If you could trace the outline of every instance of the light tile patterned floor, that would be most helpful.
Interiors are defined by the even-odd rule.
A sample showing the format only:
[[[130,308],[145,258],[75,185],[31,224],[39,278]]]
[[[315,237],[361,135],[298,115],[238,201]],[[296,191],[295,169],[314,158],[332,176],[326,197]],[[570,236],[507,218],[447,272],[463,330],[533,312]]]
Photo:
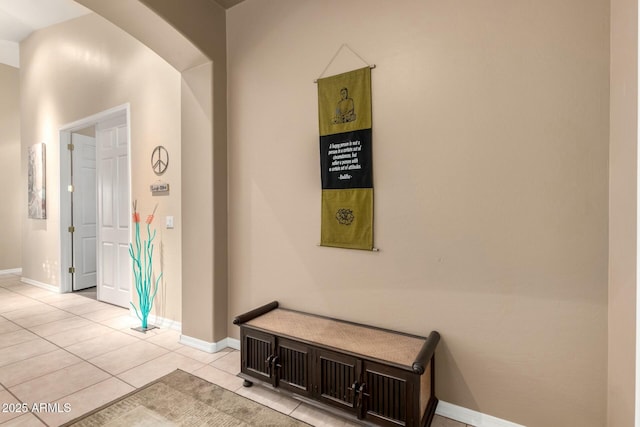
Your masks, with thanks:
[[[0,274],[0,403],[57,403],[70,405],[71,411],[27,413],[0,412],[0,426],[57,426],[105,404],[179,368],[284,413],[316,426],[346,427],[357,425],[294,399],[261,387],[244,388],[239,377],[240,353],[228,348],[212,355],[181,344],[178,331],[160,329],[144,334],[131,330],[131,326],[138,326],[138,321],[130,316],[128,310],[95,301],[78,294],[58,294],[22,283],[16,274]],[[432,427],[467,427],[462,423],[436,416]]]

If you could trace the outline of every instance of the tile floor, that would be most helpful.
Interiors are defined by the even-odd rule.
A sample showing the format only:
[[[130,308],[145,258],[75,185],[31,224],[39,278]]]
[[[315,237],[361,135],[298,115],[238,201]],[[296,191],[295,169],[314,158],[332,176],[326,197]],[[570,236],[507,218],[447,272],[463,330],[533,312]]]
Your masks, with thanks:
[[[20,402],[37,403],[59,403],[61,408],[68,403],[71,412],[0,412],[0,426],[57,426],[111,401],[179,368],[284,413],[316,426],[356,426],[354,424],[290,398],[260,387],[243,388],[241,379],[236,376],[240,366],[239,352],[231,349],[211,354],[180,344],[178,331],[163,329],[153,330],[144,334],[131,330],[138,322],[130,316],[128,310],[105,304],[77,294],[59,294],[22,283],[16,274],[0,274],[0,403],[7,407]],[[466,427],[461,423],[437,416],[431,426],[438,427]]]

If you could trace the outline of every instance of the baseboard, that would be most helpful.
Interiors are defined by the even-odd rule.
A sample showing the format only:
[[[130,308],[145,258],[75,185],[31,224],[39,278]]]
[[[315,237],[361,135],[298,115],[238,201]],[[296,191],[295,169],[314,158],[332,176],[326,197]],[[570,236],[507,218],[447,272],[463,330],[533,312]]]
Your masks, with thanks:
[[[14,268],[16,269],[12,269],[0,270],[0,275],[7,274],[12,274],[21,275],[22,273],[22,268]]]
[[[440,400],[436,409],[436,414],[463,423],[477,427],[525,427],[525,426],[488,415]]]
[[[181,322],[174,320],[165,318],[151,314],[149,313],[148,322],[156,326],[181,332],[182,328]],[[49,284],[44,283],[31,279],[22,277],[20,281],[24,283],[48,290],[53,292],[60,293],[60,288]],[[138,319],[133,309],[129,306],[130,315],[135,318]]]
[[[223,340],[216,342],[209,342],[205,341],[192,337],[181,335],[179,341],[180,343],[197,349],[203,351],[210,353],[215,353],[228,347],[235,348],[236,342],[230,342],[230,340],[237,341],[230,338],[224,338]],[[239,341],[236,346],[239,350]]]
[[[23,277],[20,280],[20,281],[27,284],[51,291],[56,293],[60,293],[60,289],[59,287],[48,284],[31,279]]]
[[[227,346],[231,348],[239,351],[240,349],[240,340],[228,337],[226,340],[227,340]]]
[[[218,351],[226,348],[230,348],[238,350],[240,349],[240,344],[239,340],[238,340],[228,337],[216,343]]]
[[[148,318],[149,323],[161,327],[177,331],[177,332],[181,332],[182,328],[181,322],[175,320],[169,319],[154,315],[150,314]],[[135,317],[135,311],[134,314]]]
[[[181,333],[182,327],[181,322],[174,320],[165,318],[151,314],[149,314],[148,319],[148,324],[163,328],[174,330]],[[129,307],[129,311],[131,316],[139,321],[139,319],[136,314],[132,307]]]

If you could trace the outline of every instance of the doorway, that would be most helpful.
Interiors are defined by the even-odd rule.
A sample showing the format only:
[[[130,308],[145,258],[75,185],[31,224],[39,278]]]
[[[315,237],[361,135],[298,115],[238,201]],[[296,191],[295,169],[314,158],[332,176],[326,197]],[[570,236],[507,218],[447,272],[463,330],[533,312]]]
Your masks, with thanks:
[[[128,249],[130,238],[130,171],[129,106],[125,105],[80,120],[64,126],[60,132],[60,172],[61,292],[90,292],[94,287],[97,300],[128,308],[131,299],[130,264]]]
[[[71,181],[70,202],[71,220],[69,224],[71,241],[71,270],[70,274],[72,291],[77,292],[97,287],[97,227],[98,221],[97,208],[98,202],[97,198],[96,149],[95,125],[87,128],[71,132],[71,145],[67,147],[70,160],[70,173]]]

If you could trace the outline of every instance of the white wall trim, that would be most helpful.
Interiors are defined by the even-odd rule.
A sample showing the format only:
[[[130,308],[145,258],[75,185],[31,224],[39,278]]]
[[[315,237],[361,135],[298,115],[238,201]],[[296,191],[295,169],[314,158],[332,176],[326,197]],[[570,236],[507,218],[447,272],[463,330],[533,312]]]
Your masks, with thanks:
[[[155,315],[150,313],[148,317],[148,324],[162,328],[173,330],[181,332],[182,327],[181,322],[174,320]],[[130,305],[129,310],[130,316],[140,323],[140,320],[131,306]]]
[[[125,110],[129,111],[130,107],[130,103],[125,103],[95,114],[88,116],[70,123],[65,124],[60,127],[60,131],[68,131],[70,132],[79,130],[85,127],[97,124],[100,122],[122,115]]]
[[[152,314],[149,314],[148,323],[161,328],[164,328],[181,332],[182,328],[181,322]],[[21,282],[57,293],[61,293],[61,291],[58,287],[31,279],[22,277]],[[133,309],[129,307],[130,316],[139,321]],[[226,345],[220,348],[221,349],[226,347]],[[226,339],[220,342],[223,343]],[[0,271],[1,274],[4,271]],[[239,347],[239,341],[238,343],[238,349]]]
[[[68,269],[72,264],[70,239],[63,237],[68,235],[68,227],[71,222],[71,214],[69,209],[71,198],[68,188],[71,177],[66,172],[70,170],[70,160],[67,146],[71,141],[71,133],[86,127],[95,125],[121,115],[125,115],[128,128],[128,156],[129,192],[131,196],[131,136],[130,103],[125,103],[70,123],[62,125],[59,129],[59,167],[60,171],[59,204],[59,222],[60,234],[59,249],[60,271],[60,288],[63,293],[73,291],[71,277]]]
[[[20,281],[24,283],[44,289],[57,293],[61,293],[61,291],[59,287],[41,282],[31,279],[23,277],[22,277]]]
[[[181,333],[182,327],[181,322],[174,320],[154,315],[149,314],[148,321],[149,323],[159,327],[174,330]],[[134,310],[130,310],[135,318],[139,320],[133,311]]]
[[[7,274],[14,274],[21,275],[22,273],[22,268],[14,268],[16,269],[12,269],[0,270],[0,275]]]
[[[192,337],[181,335],[179,341],[180,343],[197,349],[209,353],[215,353],[224,349],[228,347],[235,348],[236,343],[239,350],[239,341],[231,338],[224,338],[223,340],[216,342],[209,342],[205,341]]]
[[[634,413],[635,426],[640,426],[640,239],[640,228],[637,227],[640,222],[640,193],[640,171],[638,167],[640,164],[640,150],[637,150],[637,154],[635,171],[636,177],[636,262],[636,279],[635,324],[636,328],[635,333],[635,356]],[[636,83],[636,147],[640,142],[640,98],[637,84],[640,84],[640,69],[637,68]],[[636,61],[640,66],[640,32],[638,32],[636,42],[637,56]],[[636,25],[640,16],[640,7],[637,12],[638,14],[635,18]],[[609,399],[612,395],[611,388],[611,381],[609,381]]]
[[[228,337],[227,340],[228,347],[232,348],[236,350],[240,350],[240,340]]]
[[[477,427],[525,427],[525,426],[501,419],[443,401],[439,401],[438,405],[436,409],[436,414],[457,421]]]

